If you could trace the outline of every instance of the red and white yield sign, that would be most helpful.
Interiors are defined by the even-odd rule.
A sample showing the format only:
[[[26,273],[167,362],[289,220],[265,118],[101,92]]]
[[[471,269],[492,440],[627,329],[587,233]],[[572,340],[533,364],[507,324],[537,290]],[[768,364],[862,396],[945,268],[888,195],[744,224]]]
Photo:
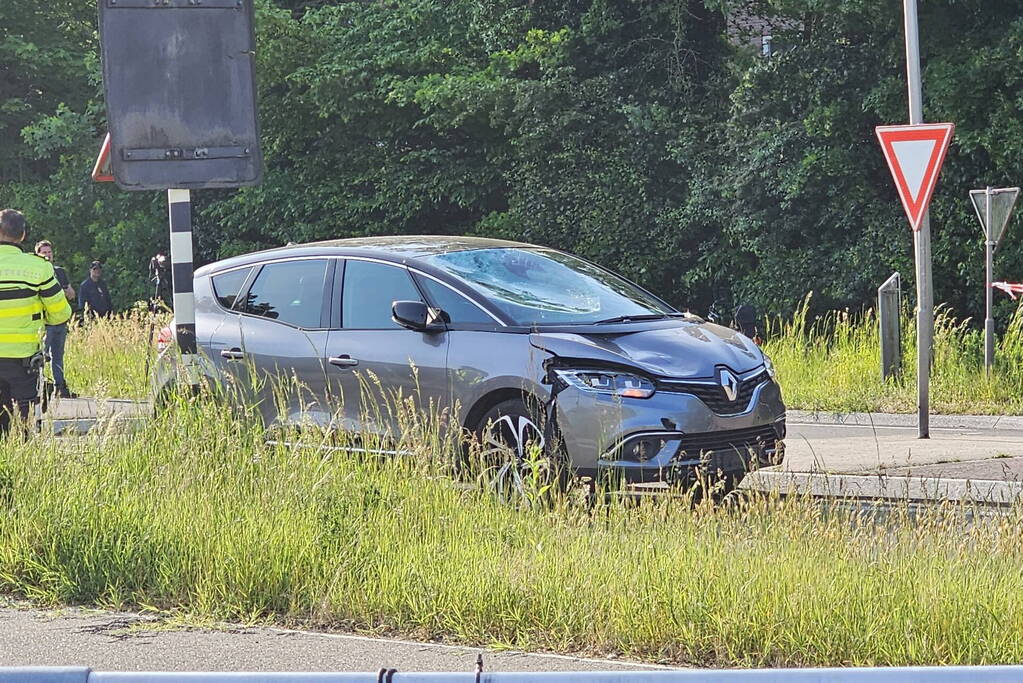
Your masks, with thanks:
[[[889,126],[877,126],[876,133],[895,182],[904,208],[913,230],[918,230],[932,196],[940,170],[953,134],[953,123]]]

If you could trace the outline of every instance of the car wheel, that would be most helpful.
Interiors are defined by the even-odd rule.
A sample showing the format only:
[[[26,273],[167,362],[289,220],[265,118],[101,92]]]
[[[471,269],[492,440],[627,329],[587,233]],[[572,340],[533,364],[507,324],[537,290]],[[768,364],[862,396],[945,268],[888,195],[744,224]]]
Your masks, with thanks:
[[[211,377],[203,375],[199,379],[199,384],[196,389],[190,391],[175,381],[169,382],[158,389],[152,399],[155,412],[163,412],[173,403],[181,397],[188,396],[198,396],[209,397],[217,401],[222,401],[226,403],[217,383]]]
[[[568,484],[569,470],[556,436],[551,438],[554,443],[548,444],[545,437],[543,408],[537,403],[528,404],[522,399],[517,398],[500,402],[485,413],[475,431],[475,448],[470,449],[470,469],[485,486],[493,490],[503,499],[515,498],[529,502],[564,489]]]
[[[175,382],[169,382],[157,390],[153,398],[153,404],[156,412],[162,412],[166,410],[175,399],[179,390]]]

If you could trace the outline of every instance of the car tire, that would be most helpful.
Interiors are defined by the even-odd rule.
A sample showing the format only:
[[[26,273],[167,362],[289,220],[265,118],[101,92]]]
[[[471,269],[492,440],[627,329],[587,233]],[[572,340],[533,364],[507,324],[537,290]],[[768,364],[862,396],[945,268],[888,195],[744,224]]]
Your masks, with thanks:
[[[158,413],[165,411],[169,406],[178,391],[177,386],[175,382],[169,382],[156,390],[153,400],[154,411]]]
[[[161,412],[166,410],[170,404],[183,389],[176,381],[171,381],[158,389],[153,396],[153,407],[156,412]],[[218,385],[213,378],[204,375],[199,378],[198,389],[191,395],[196,396],[202,395],[211,397],[215,400],[219,401],[223,401],[223,397],[219,392]]]
[[[496,491],[501,498],[518,497],[526,500],[566,490],[571,478],[571,471],[556,429],[545,435],[546,414],[540,401],[515,398],[503,401],[490,408],[482,417],[473,433],[475,448],[470,448],[469,470],[486,486]]]

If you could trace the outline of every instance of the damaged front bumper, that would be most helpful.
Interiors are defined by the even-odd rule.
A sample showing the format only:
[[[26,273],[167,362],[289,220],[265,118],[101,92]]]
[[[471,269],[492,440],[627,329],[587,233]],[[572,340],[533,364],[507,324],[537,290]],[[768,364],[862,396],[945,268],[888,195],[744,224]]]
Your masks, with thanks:
[[[660,391],[648,398],[640,399],[607,396],[570,387],[564,388],[557,397],[558,426],[573,468],[582,476],[602,477],[612,475],[631,483],[667,482],[682,483],[702,478],[736,477],[765,465],[779,464],[784,457],[785,411],[778,385],[772,380],[766,380],[754,389],[747,408],[741,414],[718,415],[695,395]]]

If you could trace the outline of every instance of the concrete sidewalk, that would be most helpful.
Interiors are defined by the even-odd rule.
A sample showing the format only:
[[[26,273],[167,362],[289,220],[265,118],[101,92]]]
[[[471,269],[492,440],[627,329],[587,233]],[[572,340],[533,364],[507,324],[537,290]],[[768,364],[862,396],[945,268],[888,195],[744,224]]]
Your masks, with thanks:
[[[791,411],[789,415],[784,470],[795,472],[866,473],[882,472],[939,476],[946,470],[968,478],[973,470],[1001,480],[1016,474],[1023,479],[1023,419],[1016,417],[937,416],[932,420],[929,439],[918,439],[914,416],[849,414],[831,417]]]
[[[152,402],[126,399],[104,399],[84,398],[68,399],[54,398],[43,415],[43,428],[47,431],[52,429],[54,433],[61,434],[71,433],[80,434],[86,433],[98,423],[112,422],[127,423],[146,417],[152,413]]]
[[[140,417],[148,414],[152,409],[151,403],[147,401],[137,401],[129,399],[105,399],[83,398],[68,399],[56,398],[50,402],[44,419],[58,420],[77,419],[91,419],[115,415],[129,417]]]
[[[803,493],[811,496],[920,502],[948,500],[965,501],[1003,507],[1023,500],[1023,416],[931,416],[930,439],[917,439],[916,415],[862,414],[858,413],[834,415],[789,411],[785,463],[749,475],[742,488],[784,494]]]

